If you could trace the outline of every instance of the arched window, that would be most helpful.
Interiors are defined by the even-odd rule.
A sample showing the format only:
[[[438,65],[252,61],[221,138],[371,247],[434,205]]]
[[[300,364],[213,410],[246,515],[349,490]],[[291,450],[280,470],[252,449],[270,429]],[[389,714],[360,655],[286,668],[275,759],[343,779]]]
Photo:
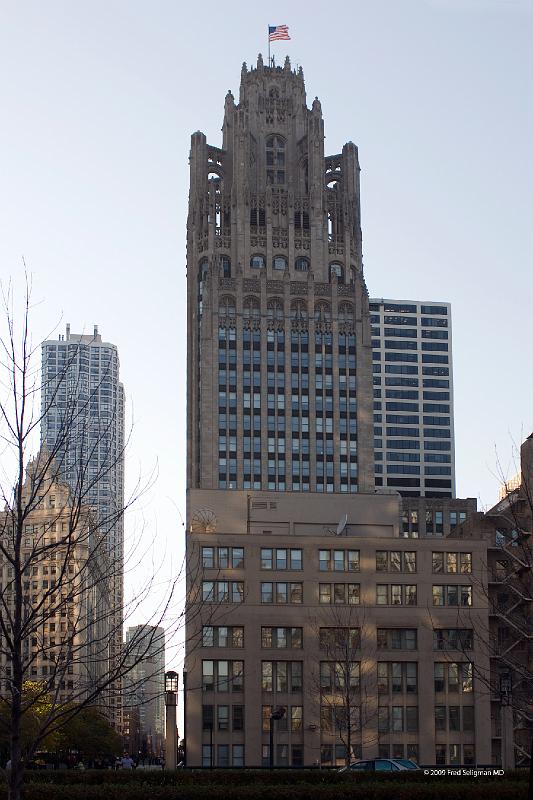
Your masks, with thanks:
[[[268,320],[275,321],[282,321],[284,318],[284,312],[283,303],[281,299],[277,298],[271,298],[267,304],[267,316]]]
[[[295,265],[295,270],[297,271],[308,272],[309,270],[310,263],[308,259],[304,257],[296,258]]]
[[[256,320],[260,319],[260,308],[259,301],[254,297],[246,297],[243,303],[243,318],[246,320]]]
[[[220,261],[220,277],[227,278],[231,278],[231,262],[229,257],[225,256],[221,256]]]
[[[285,141],[280,135],[272,135],[267,138],[266,144],[267,185],[285,185]]]
[[[221,296],[219,300],[219,316],[231,317],[235,317],[236,312],[235,297],[229,296]]]
[[[315,304],[315,312],[314,317],[316,322],[331,322],[331,310],[330,305],[324,301],[320,301]]]
[[[287,259],[283,256],[275,256],[273,259],[273,269],[278,270],[284,270],[286,269],[288,264]]]
[[[354,309],[351,303],[344,302],[339,304],[338,311],[338,315],[339,323],[350,324],[354,324]]]
[[[343,265],[338,262],[332,262],[329,267],[329,278],[330,282],[335,275],[339,284],[344,284],[344,269]]]
[[[265,267],[265,257],[260,254],[255,254],[251,256],[250,263],[250,267],[256,269],[260,269]]]
[[[292,320],[301,321],[306,321],[308,318],[308,311],[306,301],[299,299],[291,301],[291,305],[290,314]]]
[[[209,264],[207,259],[202,259],[199,264],[198,281],[198,312],[201,317],[203,310],[203,297],[204,291],[205,279],[209,271]]]
[[[208,260],[206,259],[202,259],[199,264],[199,280],[202,281],[205,277],[206,273],[208,272],[209,268]]]

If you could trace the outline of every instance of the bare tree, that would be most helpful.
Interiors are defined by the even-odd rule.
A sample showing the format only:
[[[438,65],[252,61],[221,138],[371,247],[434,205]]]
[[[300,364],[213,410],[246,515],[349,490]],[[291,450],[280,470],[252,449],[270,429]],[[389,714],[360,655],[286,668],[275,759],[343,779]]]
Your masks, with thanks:
[[[315,660],[311,667],[311,687],[320,704],[320,723],[322,731],[332,736],[332,747],[337,739],[344,745],[346,766],[360,755],[363,734],[366,744],[370,743],[369,734],[377,720],[377,698],[373,684],[375,669],[375,653],[365,648],[365,660],[361,654],[361,642],[371,640],[363,609],[357,605],[334,605],[322,610],[313,623],[318,649]]]
[[[81,366],[80,344],[74,342],[51,379],[39,371],[40,345],[32,346],[30,326],[31,292],[27,281],[23,312],[17,316],[13,287],[4,290],[0,340],[0,432],[1,454],[0,490],[4,508],[0,518],[0,696],[10,728],[9,798],[19,800],[23,786],[25,764],[53,732],[86,707],[96,707],[116,724],[120,719],[124,677],[161,642],[156,632],[162,623],[167,630],[167,640],[180,637],[184,615],[173,611],[176,590],[181,582],[185,591],[185,577],[181,573],[160,591],[150,543],[136,542],[133,556],[124,559],[122,527],[125,515],[152,481],[138,481],[130,497],[125,500],[120,486],[113,484],[113,470],[123,467],[125,442],[115,431],[121,398],[110,399],[107,416],[91,421],[92,403],[101,385],[90,385]],[[125,568],[132,569],[141,562],[149,564],[132,600],[124,601],[123,582]],[[55,422],[55,435],[38,450],[40,426],[53,409]],[[145,621],[124,646],[122,642],[124,622],[141,617]],[[110,501],[103,510],[94,504],[95,491],[103,484],[109,487]],[[31,716],[38,720],[23,748],[21,733],[25,718]],[[152,595],[162,596],[154,611]],[[147,615],[144,602],[150,598],[151,610]],[[24,691],[30,680],[33,691]],[[40,714],[32,714],[38,704]]]

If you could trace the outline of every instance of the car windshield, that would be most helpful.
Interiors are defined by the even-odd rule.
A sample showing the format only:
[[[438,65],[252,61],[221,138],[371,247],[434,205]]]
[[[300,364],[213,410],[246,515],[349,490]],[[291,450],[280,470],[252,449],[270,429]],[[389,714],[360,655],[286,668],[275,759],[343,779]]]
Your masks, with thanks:
[[[371,769],[371,764],[367,761],[362,761],[360,762],[354,763],[350,765],[350,769],[354,770],[360,770]]]
[[[418,769],[418,765],[414,762],[412,760],[406,759],[394,759],[396,762],[408,769]]]

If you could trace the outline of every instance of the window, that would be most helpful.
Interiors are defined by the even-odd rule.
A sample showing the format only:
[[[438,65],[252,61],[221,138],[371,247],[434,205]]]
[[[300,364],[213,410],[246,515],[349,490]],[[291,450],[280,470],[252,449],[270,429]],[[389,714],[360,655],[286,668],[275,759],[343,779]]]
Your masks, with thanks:
[[[470,694],[473,690],[473,664],[469,662],[435,662],[434,667],[434,689],[435,693],[447,691],[452,694],[463,693]]]
[[[468,553],[446,552],[447,553],[435,552],[432,555],[432,568],[434,573],[444,573],[455,574],[459,573],[464,574],[468,574],[472,572],[472,554]]]
[[[376,585],[376,603],[379,605],[417,605],[417,589],[416,585],[393,584],[389,585]]]
[[[297,258],[295,262],[295,270],[297,271],[308,272],[309,270],[309,261],[307,258],[301,257],[302,258]]]
[[[243,691],[244,670],[244,661],[212,660],[204,660],[202,663],[202,690],[205,692],[209,691],[226,692],[239,692]]]
[[[380,550],[376,552],[376,571],[381,572],[404,572],[413,573],[417,571],[416,551],[386,551]]]
[[[303,601],[303,583],[299,582],[261,582],[261,603],[292,604],[301,604]]]
[[[344,627],[328,627],[326,628],[320,628],[319,635],[319,645],[321,650],[333,654],[335,653],[346,656],[346,652],[354,651],[360,648],[360,641],[361,639],[360,628],[356,627],[352,628]]]
[[[417,650],[417,630],[410,628],[377,628],[377,645],[378,649],[394,649]]]
[[[273,269],[276,270],[282,270],[282,271],[286,269],[288,265],[287,259],[282,256],[275,256],[273,259]]]
[[[225,744],[219,744],[217,747],[217,766],[222,767],[229,767],[229,745]]]
[[[250,263],[250,267],[254,269],[260,269],[265,267],[265,257],[260,254],[255,254],[251,256]]]
[[[303,629],[300,627],[261,627],[261,644],[262,648],[274,648],[278,649],[293,648],[301,649],[303,645]]]
[[[225,647],[242,648],[244,645],[244,628],[241,626],[203,626],[202,631],[202,647]]]
[[[344,284],[344,269],[343,265],[337,262],[332,262],[329,267],[329,277],[330,283],[335,275],[339,284]]]
[[[226,256],[221,256],[220,261],[220,277],[227,278],[231,278],[231,263],[230,259]]]
[[[272,135],[267,138],[266,143],[267,185],[283,185],[285,182],[285,141],[280,135]]]
[[[378,693],[382,694],[399,693],[407,693],[412,694],[417,693],[418,689],[417,682],[417,662],[378,662],[377,666],[378,686]]]
[[[263,692],[289,693],[300,692],[302,689],[302,677],[303,673],[301,661],[262,661],[262,668],[261,687]]]
[[[244,567],[244,548],[240,547],[202,547],[202,565],[204,569],[213,568],[224,569],[231,568],[235,569]]]
[[[233,744],[232,747],[232,763],[233,767],[244,767],[245,762],[244,755],[244,744]]]
[[[240,581],[202,581],[202,601],[208,603],[242,603],[244,599],[244,582]]]
[[[319,571],[341,571],[358,572],[360,568],[360,554],[358,550],[326,550],[319,550]]]
[[[320,687],[322,692],[335,692],[348,688],[355,691],[359,691],[360,687],[360,662],[347,659],[335,662],[324,661],[320,662]]]
[[[220,731],[225,731],[229,730],[229,705],[218,705],[217,710],[217,729]]]
[[[331,584],[319,583],[319,602],[322,604],[339,604],[358,605],[360,601],[360,584],[351,584],[337,583]]]
[[[268,570],[302,570],[302,549],[270,548],[261,548],[261,569]]]
[[[232,705],[232,731],[240,731],[244,730],[244,705]]]
[[[472,586],[466,585],[433,585],[432,589],[433,599],[433,606],[472,606]]]
[[[472,629],[463,629],[452,628],[448,629],[434,629],[433,634],[433,650],[469,650],[473,648],[473,633]]]

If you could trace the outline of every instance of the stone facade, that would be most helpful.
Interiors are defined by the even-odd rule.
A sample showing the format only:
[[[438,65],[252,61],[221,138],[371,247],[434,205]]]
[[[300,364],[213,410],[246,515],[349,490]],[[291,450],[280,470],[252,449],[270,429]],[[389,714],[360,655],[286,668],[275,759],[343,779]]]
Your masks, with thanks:
[[[264,67],[260,58],[255,69],[243,67],[239,105],[230,92],[226,95],[222,149],[208,145],[202,132],[192,134],[190,162],[191,170],[187,248],[188,280],[188,483],[189,487],[310,491],[352,491],[373,489],[371,350],[367,288],[362,275],[358,153],[354,144],[347,143],[340,154],[325,157],[322,112],[318,99],[307,109],[302,70],[293,72],[287,59],[284,68]],[[344,376],[342,401],[332,374]],[[245,376],[246,348],[252,362]],[[314,389],[322,381],[323,390],[317,399]]]
[[[490,763],[490,700],[473,673],[488,675],[489,661],[473,632],[489,624],[484,566],[487,547],[484,537],[451,546],[446,536],[475,511],[475,500],[400,496],[393,488],[376,488],[374,470],[374,389],[369,299],[362,271],[358,152],[351,142],[333,157],[324,154],[324,131],[320,101],[307,108],[302,70],[264,66],[260,56],[256,68],[243,67],[238,105],[230,91],[226,96],[222,148],[211,146],[200,131],[192,135],[187,254],[188,307],[187,636],[186,758],[188,766],[268,766],[270,714],[275,707],[285,708],[284,722],[275,723],[273,761],[279,765],[334,765],[359,756],[410,756],[424,763]],[[331,642],[351,643],[347,677],[341,678],[340,657],[332,655]]]

